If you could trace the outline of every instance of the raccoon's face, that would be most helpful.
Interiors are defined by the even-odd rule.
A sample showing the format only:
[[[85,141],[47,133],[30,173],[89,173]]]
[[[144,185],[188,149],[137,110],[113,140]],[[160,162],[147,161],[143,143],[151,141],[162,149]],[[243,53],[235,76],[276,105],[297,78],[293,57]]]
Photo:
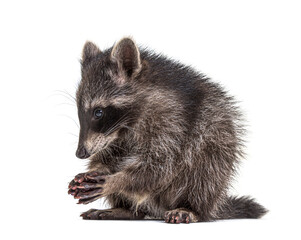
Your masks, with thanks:
[[[80,131],[78,147],[76,153],[76,157],[84,159],[103,150],[109,146],[133,123],[138,110],[134,105],[135,100],[131,83],[140,71],[141,67],[139,51],[134,42],[128,38],[124,38],[115,45],[112,49],[102,52],[91,42],[86,43],[83,50],[82,63],[82,78],[77,91],[77,100],[78,114],[80,125]]]

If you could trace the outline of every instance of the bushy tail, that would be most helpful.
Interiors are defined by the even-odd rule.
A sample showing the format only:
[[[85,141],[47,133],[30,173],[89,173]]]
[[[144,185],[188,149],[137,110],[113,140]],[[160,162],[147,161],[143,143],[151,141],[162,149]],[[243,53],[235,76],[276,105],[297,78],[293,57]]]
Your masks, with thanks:
[[[259,204],[253,199],[249,197],[245,196],[243,197],[229,197],[225,203],[224,206],[221,207],[219,211],[219,219],[232,219],[251,218],[259,218],[261,217],[269,211]]]

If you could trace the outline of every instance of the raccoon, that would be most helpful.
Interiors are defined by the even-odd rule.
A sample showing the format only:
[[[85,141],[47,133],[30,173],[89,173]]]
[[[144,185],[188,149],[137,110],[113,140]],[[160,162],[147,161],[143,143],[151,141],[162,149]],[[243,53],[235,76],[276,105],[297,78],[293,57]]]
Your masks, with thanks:
[[[229,196],[228,191],[243,153],[244,144],[243,137],[245,132],[242,115],[234,99],[219,85],[190,67],[149,50],[137,46],[133,39],[126,37],[117,42],[113,47],[102,51],[92,42],[88,42],[84,45],[81,64],[82,77],[77,90],[76,96],[80,126],[79,142],[76,157],[83,159],[89,158],[88,172],[78,174],[70,183],[68,192],[81,204],[87,204],[104,197],[112,208],[105,210],[92,209],[81,214],[83,219],[111,220],[150,219],[161,219],[168,223],[187,223],[239,218],[260,218],[268,211],[249,197],[237,197]]]

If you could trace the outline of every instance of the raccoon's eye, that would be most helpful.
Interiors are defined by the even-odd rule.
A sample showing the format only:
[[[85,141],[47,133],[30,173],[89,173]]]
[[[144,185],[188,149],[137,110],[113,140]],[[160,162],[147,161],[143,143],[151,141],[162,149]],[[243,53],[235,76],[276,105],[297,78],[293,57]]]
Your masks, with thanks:
[[[101,108],[97,108],[95,109],[93,114],[95,119],[100,119],[103,115],[103,110]]]

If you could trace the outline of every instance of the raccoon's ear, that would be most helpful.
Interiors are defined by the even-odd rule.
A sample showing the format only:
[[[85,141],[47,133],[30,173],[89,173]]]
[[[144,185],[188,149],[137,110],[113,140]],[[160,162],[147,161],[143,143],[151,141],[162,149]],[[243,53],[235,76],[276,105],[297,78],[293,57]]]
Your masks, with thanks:
[[[126,77],[130,78],[135,76],[136,74],[140,72],[142,66],[141,63],[140,54],[139,50],[134,41],[130,38],[124,38],[115,44],[112,50],[111,55],[111,59],[113,62],[117,62],[119,70],[124,72]]]
[[[89,41],[87,41],[84,46],[83,48],[82,55],[82,62],[84,62],[86,60],[94,57],[100,53],[101,53],[101,50],[93,43]]]

